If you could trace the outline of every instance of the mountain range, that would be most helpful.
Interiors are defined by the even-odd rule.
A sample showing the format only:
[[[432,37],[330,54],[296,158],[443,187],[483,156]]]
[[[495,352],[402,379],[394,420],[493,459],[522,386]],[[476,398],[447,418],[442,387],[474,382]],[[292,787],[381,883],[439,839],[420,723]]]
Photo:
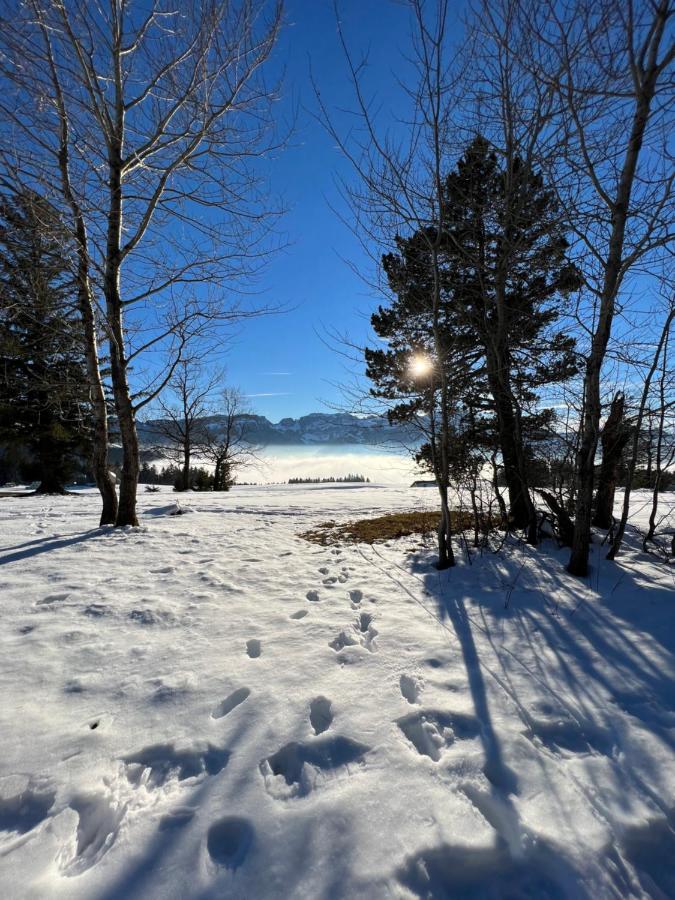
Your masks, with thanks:
[[[236,417],[245,427],[246,441],[259,446],[329,444],[327,445],[414,443],[416,435],[413,429],[402,425],[390,425],[385,417],[373,415],[357,416],[347,413],[313,413],[299,418],[283,418],[277,424],[260,415],[246,414]],[[138,423],[140,445],[147,447],[158,442],[158,427],[162,421],[157,419]],[[209,430],[217,432],[224,422],[226,417],[215,415],[202,420]]]

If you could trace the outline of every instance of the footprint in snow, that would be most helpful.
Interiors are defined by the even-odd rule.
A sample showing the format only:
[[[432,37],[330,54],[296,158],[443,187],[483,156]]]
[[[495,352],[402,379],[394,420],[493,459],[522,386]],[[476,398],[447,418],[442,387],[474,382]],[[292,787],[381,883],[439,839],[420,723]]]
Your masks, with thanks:
[[[352,646],[357,643],[356,639],[345,631],[341,631],[333,641],[329,642],[328,646],[336,652],[339,652],[348,646]]]
[[[318,602],[320,599],[319,592],[316,590],[309,590],[306,595],[306,600],[313,602]]]
[[[290,615],[290,619],[297,620],[304,618],[308,614],[308,610],[304,609],[301,609]]]
[[[225,817],[212,825],[209,829],[207,837],[207,849],[211,858],[216,864],[231,869],[236,869],[242,864],[248,853],[253,842],[255,834],[254,828],[247,819],[236,817]]]
[[[36,605],[39,606],[50,605],[56,603],[65,601],[69,597],[69,593],[58,593],[54,594],[51,594],[37,601]]]
[[[249,639],[246,644],[247,653],[250,658],[257,658],[261,656],[262,648],[261,641],[257,639]]]
[[[311,701],[310,706],[310,723],[316,735],[323,733],[329,728],[333,720],[333,715],[331,709],[331,701],[323,696],[318,696]]]
[[[126,812],[126,804],[120,804],[102,793],[78,794],[69,801],[69,807],[79,816],[75,838],[71,845],[64,846],[58,856],[59,867],[62,874],[70,877],[79,875],[96,864],[108,851],[115,841],[120,829],[121,822]]]
[[[329,568],[324,566],[325,567],[320,567],[318,570],[319,573],[323,575],[328,575],[329,573]]]
[[[399,728],[418,753],[428,757],[435,762],[439,761],[443,752],[454,743],[456,739],[473,739],[479,734],[479,724],[475,717],[465,714],[426,710],[407,715],[397,720]]]
[[[373,641],[377,637],[378,633],[372,623],[373,616],[368,613],[362,612],[354,626],[355,630],[360,633],[360,642],[368,651],[372,652],[376,649],[373,645]]]
[[[226,716],[235,708],[246,700],[250,694],[250,688],[243,687],[236,690],[218,704],[211,713],[211,718],[218,719]]]
[[[97,603],[92,603],[82,609],[81,613],[93,618],[102,618],[108,616],[112,616],[114,612],[112,608],[105,604]]]
[[[358,618],[356,626],[361,633],[367,633],[370,629],[373,617],[372,615],[368,613],[362,612]]]
[[[356,608],[361,602],[363,598],[363,592],[358,589],[354,589],[349,592],[350,601],[351,601],[353,608]]]
[[[51,811],[57,795],[47,780],[17,774],[3,777],[3,794],[0,798],[0,833],[4,837],[8,834],[21,835],[30,831],[46,819]]]
[[[291,742],[260,763],[260,771],[264,779],[266,791],[274,798],[281,801],[299,799],[339,778],[352,776],[361,768],[365,767],[364,757],[370,748],[346,737],[325,735],[307,742]]]
[[[421,689],[419,684],[412,676],[405,674],[401,675],[399,684],[402,697],[410,704],[416,704],[418,701]]]
[[[189,779],[202,779],[219,774],[226,766],[231,754],[229,749],[210,744],[181,747],[171,743],[160,743],[143,748],[139,752],[122,759],[127,780],[134,788],[142,785],[149,789],[159,789],[172,780],[180,782]]]

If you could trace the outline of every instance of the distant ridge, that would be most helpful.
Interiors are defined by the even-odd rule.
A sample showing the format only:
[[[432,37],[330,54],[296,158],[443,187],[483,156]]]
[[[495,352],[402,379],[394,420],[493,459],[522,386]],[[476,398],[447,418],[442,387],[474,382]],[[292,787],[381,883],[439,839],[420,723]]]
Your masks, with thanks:
[[[264,416],[248,414],[237,417],[239,421],[246,424],[246,437],[250,443],[263,446],[328,444],[333,445],[360,444],[380,445],[385,444],[416,443],[419,438],[411,427],[390,425],[385,417],[376,415],[358,416],[347,413],[313,413],[296,419],[287,417],[274,424]],[[162,420],[150,420],[138,423],[139,440],[146,447],[158,442],[157,425]],[[203,420],[209,429],[217,433],[224,421],[224,417],[216,415]]]

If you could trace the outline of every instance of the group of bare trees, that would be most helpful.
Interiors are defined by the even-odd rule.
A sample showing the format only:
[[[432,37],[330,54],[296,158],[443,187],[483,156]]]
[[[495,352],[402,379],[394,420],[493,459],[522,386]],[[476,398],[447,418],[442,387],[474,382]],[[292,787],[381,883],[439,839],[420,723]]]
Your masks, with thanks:
[[[601,506],[613,505],[617,454],[612,428],[630,454],[624,511],[611,542],[610,557],[618,552],[623,536],[638,445],[646,408],[657,418],[657,444],[661,444],[673,399],[667,352],[673,316],[672,274],[674,206],[672,144],[675,57],[674,0],[476,0],[470,5],[460,42],[449,0],[408,0],[413,39],[400,70],[408,106],[389,121],[369,92],[367,58],[360,58],[338,25],[353,94],[356,125],[344,132],[316,89],[323,120],[357,176],[344,182],[345,197],[354,214],[355,228],[375,257],[400,250],[400,241],[414,236],[425,244],[426,290],[416,300],[426,319],[426,338],[387,344],[397,352],[423,350],[434,363],[433,390],[418,390],[418,407],[434,429],[433,466],[441,494],[441,562],[447,559],[448,488],[452,466],[453,428],[462,413],[452,387],[458,332],[441,326],[449,303],[466,301],[460,282],[447,283],[447,254],[463,257],[479,280],[487,326],[484,366],[474,368],[476,383],[487,373],[490,402],[497,407],[498,447],[502,466],[513,451],[517,484],[510,486],[511,505],[518,494],[533,506],[521,421],[530,401],[541,411],[549,398],[517,396],[508,324],[514,312],[504,286],[517,275],[524,249],[519,231],[520,196],[513,186],[523,169],[540,178],[556,199],[557,227],[567,236],[569,261],[580,275],[575,291],[555,305],[575,343],[578,377],[572,370],[556,405],[569,407],[567,438],[574,458],[573,478],[565,497],[554,500],[572,549],[568,569],[574,575],[587,574],[595,498],[597,454],[607,412]],[[491,264],[489,285],[484,260],[447,221],[447,179],[471,141],[479,135],[487,141],[503,166],[505,205],[496,222],[484,217],[480,228],[498,237],[499,250]],[[398,389],[408,399],[415,387],[401,368]],[[513,524],[525,525],[521,511],[510,509]],[[652,401],[660,372],[661,406]]]
[[[139,5],[128,0],[7,0],[0,21],[0,131],[0,171],[6,188],[18,192],[29,189],[49,199],[72,236],[72,260],[86,352],[88,386],[94,427],[93,471],[103,500],[101,524],[135,525],[139,456],[136,416],[171,382],[190,346],[207,332],[212,341],[219,326],[258,312],[243,304],[236,286],[255,277],[269,250],[278,209],[261,183],[256,161],[277,144],[271,109],[277,90],[266,78],[281,22],[281,4],[275,0],[185,0],[175,5],[158,0]],[[119,501],[107,467],[109,424],[105,390],[109,378],[123,451]]]
[[[177,489],[183,491],[191,489],[191,469],[194,462],[208,463],[213,468],[213,491],[227,491],[234,483],[238,469],[255,459],[259,448],[250,437],[250,412],[243,394],[238,388],[223,387],[223,372],[211,369],[207,372],[198,358],[186,357],[178,364],[165,392],[158,399],[157,408],[158,418],[146,423],[156,454],[180,466],[181,476]]]

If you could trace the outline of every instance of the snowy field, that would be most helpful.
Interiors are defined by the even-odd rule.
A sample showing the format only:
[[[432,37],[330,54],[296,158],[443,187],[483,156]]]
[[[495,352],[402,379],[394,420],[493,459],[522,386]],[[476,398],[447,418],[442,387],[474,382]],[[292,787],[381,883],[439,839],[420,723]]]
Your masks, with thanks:
[[[435,507],[434,490],[368,486],[236,488],[230,495],[190,495],[180,499],[187,515],[167,516],[174,493],[141,493],[142,527],[123,531],[96,529],[98,501],[91,491],[64,498],[0,497],[0,898],[126,899],[131,898],[465,898],[665,898],[675,896],[675,571],[632,548],[612,565],[596,545],[590,580],[572,580],[562,569],[568,554],[550,543],[537,551],[514,542],[441,574],[431,566],[434,554],[412,538],[377,546],[319,547],[296,535],[327,518],[340,521],[401,509]]]

